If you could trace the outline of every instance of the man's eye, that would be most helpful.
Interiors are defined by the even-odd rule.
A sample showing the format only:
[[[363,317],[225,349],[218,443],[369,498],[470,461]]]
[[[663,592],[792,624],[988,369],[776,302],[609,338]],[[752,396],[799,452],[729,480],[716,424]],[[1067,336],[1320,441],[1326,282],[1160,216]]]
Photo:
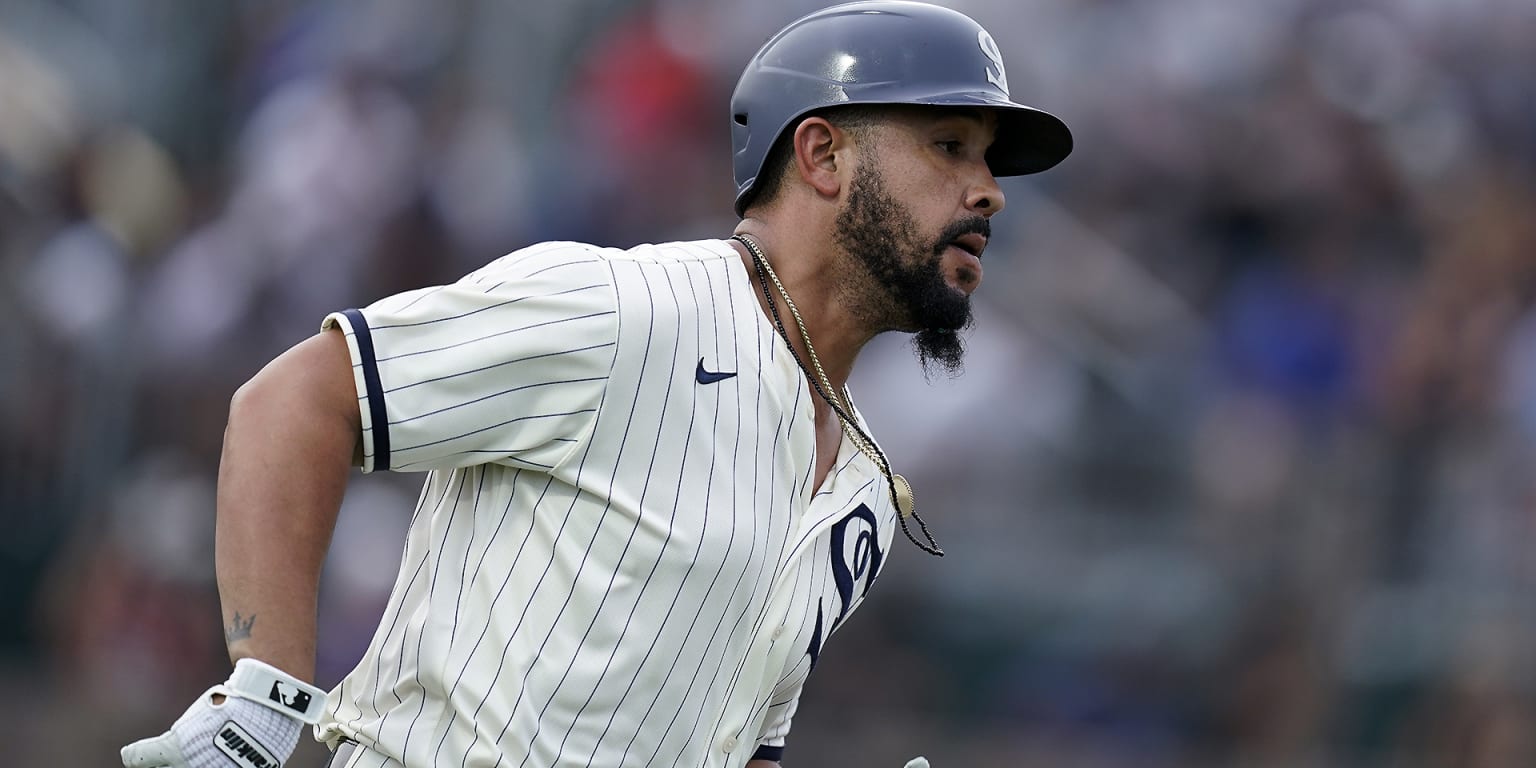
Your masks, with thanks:
[[[963,143],[959,141],[941,141],[936,143],[945,153],[953,155],[955,154],[959,154]]]

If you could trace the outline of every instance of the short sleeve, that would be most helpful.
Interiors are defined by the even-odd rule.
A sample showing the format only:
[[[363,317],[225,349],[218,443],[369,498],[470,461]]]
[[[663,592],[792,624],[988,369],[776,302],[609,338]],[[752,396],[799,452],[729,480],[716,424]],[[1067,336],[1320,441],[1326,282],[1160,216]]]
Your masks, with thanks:
[[[612,365],[617,334],[614,286],[608,264],[589,245],[544,244],[510,254],[454,283],[397,294],[363,308],[331,313],[321,326],[344,332],[352,360],[363,425],[363,470],[421,471],[498,462],[549,471],[571,453],[591,428]]]

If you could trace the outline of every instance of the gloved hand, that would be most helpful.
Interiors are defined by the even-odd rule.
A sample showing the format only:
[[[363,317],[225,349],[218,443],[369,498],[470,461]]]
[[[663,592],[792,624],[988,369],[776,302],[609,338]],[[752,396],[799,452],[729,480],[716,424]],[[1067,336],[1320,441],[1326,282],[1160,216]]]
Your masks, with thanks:
[[[907,762],[904,768],[930,768],[929,762],[925,757],[919,756]]]
[[[227,682],[209,689],[162,735],[137,741],[120,750],[124,768],[280,768],[293,752],[303,725],[317,723],[324,708],[326,693],[258,660],[241,658]]]

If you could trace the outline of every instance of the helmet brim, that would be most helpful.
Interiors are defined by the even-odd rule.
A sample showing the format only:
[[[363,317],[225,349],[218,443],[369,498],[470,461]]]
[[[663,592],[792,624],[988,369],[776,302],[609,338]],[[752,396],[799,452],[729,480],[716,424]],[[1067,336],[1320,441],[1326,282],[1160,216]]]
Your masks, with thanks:
[[[1041,172],[1056,166],[1070,154],[1073,148],[1073,137],[1065,123],[1054,115],[1043,110],[1000,99],[985,93],[960,93],[940,96],[915,102],[935,106],[977,107],[992,110],[998,116],[998,125],[994,141],[987,154],[988,165],[995,177],[1019,176]]]

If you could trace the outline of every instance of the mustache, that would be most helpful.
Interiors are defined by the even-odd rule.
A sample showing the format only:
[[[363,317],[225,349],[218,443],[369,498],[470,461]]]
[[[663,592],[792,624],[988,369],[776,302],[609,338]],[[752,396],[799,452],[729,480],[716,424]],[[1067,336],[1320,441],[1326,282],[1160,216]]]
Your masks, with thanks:
[[[955,221],[943,230],[937,238],[934,250],[936,253],[941,252],[950,244],[963,235],[972,234],[979,234],[991,240],[991,228],[989,219],[980,216],[976,216]]]

